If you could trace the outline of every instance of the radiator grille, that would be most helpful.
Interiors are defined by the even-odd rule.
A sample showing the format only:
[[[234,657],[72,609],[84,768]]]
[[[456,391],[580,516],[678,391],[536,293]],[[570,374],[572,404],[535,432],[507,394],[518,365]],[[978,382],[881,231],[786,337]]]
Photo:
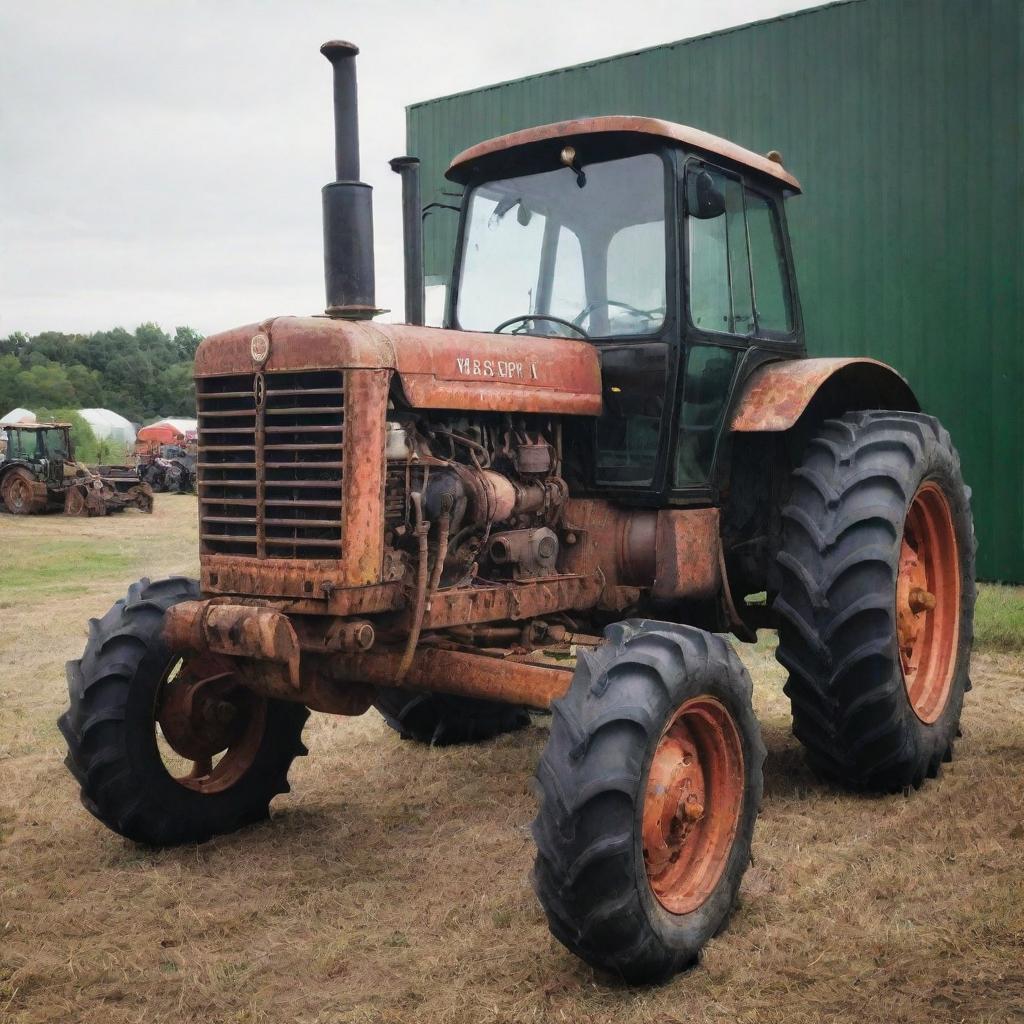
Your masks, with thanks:
[[[344,426],[344,374],[338,370],[235,375],[198,379],[199,458],[200,530],[204,552],[274,558],[340,559],[341,555],[342,481]]]

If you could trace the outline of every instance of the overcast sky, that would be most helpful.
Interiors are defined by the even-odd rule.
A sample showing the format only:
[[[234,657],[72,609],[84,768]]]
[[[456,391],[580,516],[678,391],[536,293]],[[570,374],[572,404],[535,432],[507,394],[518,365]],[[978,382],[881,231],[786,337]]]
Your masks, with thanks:
[[[153,320],[168,330],[185,323],[207,333],[277,314],[319,312],[324,308],[319,188],[333,177],[330,68],[317,49],[328,38],[357,42],[363,179],[374,185],[378,304],[402,313],[400,187],[386,160],[405,151],[404,108],[409,103],[817,5],[807,0],[527,0],[497,3],[325,0],[68,0],[0,1],[0,332],[86,331]]]

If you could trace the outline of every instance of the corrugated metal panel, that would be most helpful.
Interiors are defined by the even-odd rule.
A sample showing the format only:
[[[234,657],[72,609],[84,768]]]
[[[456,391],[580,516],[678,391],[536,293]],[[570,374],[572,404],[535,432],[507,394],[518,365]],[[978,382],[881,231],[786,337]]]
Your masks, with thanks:
[[[963,456],[965,476],[974,489],[981,575],[1024,582],[1024,142],[1024,7],[1019,0],[853,0],[757,24],[416,105],[408,110],[409,151],[423,158],[426,201],[440,198],[449,157],[477,141],[524,127],[584,114],[629,113],[659,116],[715,132],[759,152],[778,148],[806,191],[788,206],[811,352],[823,354],[870,354],[893,364],[910,379],[925,405],[948,425]],[[456,215],[443,211],[427,220],[427,273],[446,275],[450,264]]]

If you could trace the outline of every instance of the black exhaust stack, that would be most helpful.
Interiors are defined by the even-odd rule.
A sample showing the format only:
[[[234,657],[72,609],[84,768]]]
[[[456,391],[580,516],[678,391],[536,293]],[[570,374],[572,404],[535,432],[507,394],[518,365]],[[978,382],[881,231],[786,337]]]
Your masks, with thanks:
[[[423,325],[425,318],[423,267],[423,245],[420,170],[420,160],[411,156],[400,156],[389,161],[391,169],[401,175],[404,249],[404,272],[405,318],[407,324]]]
[[[368,319],[379,313],[375,299],[372,202],[372,187],[360,180],[357,97],[355,58],[359,51],[353,43],[334,40],[323,44],[320,51],[333,65],[336,181],[325,185],[322,191],[326,301],[327,316],[349,319]]]

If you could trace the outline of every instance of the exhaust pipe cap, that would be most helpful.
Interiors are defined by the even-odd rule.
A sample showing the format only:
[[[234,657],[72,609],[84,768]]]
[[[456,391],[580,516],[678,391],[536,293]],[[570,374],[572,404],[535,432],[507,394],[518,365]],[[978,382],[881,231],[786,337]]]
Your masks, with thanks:
[[[320,51],[327,59],[332,60],[343,57],[353,57],[359,54],[359,47],[350,42],[342,40],[329,40],[320,47]]]

